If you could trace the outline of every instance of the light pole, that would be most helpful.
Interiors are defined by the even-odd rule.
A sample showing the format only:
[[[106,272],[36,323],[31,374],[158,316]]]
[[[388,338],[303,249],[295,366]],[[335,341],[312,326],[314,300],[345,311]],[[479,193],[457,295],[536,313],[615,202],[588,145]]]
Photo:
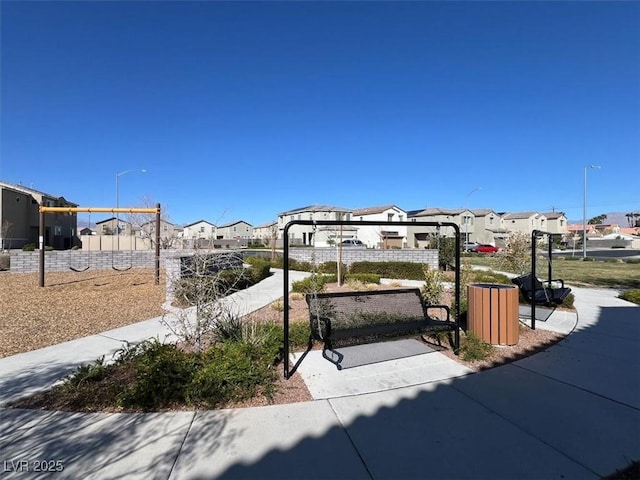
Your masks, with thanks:
[[[587,169],[598,169],[602,168],[598,165],[585,165],[584,168],[584,178],[583,201],[583,259],[587,258],[586,257],[587,235],[586,237],[587,214]]]
[[[119,217],[119,213],[117,210],[119,207],[119,177],[124,175],[128,173],[135,172],[145,173],[148,171],[145,169],[131,169],[120,172],[116,173],[115,181],[116,187],[116,228],[118,238],[120,235]]]
[[[467,250],[466,245],[468,242],[468,221],[469,217],[464,216],[464,241],[463,248],[465,251]],[[463,204],[463,209],[466,209],[466,203],[470,195],[479,190],[483,187],[478,186],[470,191],[465,197]]]

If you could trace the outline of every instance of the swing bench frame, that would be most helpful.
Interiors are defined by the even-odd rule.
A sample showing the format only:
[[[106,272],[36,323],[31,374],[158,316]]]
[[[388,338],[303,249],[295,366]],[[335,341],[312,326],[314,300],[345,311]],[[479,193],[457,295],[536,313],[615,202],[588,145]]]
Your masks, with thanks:
[[[542,305],[554,308],[563,303],[564,299],[570,294],[571,288],[565,287],[564,280],[560,279],[553,279],[553,272],[552,239],[553,235],[559,235],[555,233],[538,230],[533,230],[531,236],[531,272],[529,273],[512,279],[512,283],[518,286],[520,291],[530,305],[531,309],[531,329],[535,331],[536,317],[536,305]],[[548,235],[548,257],[547,280],[541,281],[536,276],[536,262],[537,238],[545,235]],[[553,284],[560,284],[560,287],[553,287]]]
[[[401,226],[422,227],[436,227],[438,232],[441,227],[450,227],[454,230],[455,246],[455,262],[454,305],[450,312],[447,308],[447,320],[454,332],[454,352],[458,354],[460,342],[460,313],[459,309],[460,301],[460,272],[461,268],[460,259],[460,229],[457,224],[450,222],[429,222],[421,221],[411,222],[405,221],[399,222],[377,221],[331,220],[292,220],[285,225],[283,233],[284,242],[283,249],[283,304],[283,325],[284,329],[283,348],[284,353],[283,358],[284,376],[286,380],[291,377],[312,347],[313,341],[313,333],[309,338],[309,342],[307,352],[301,356],[293,367],[290,366],[289,319],[289,229],[296,225],[303,225],[316,227],[321,226],[373,226],[378,227],[382,226],[395,227]],[[398,291],[388,290],[389,294],[397,295]],[[425,305],[425,319],[428,319]],[[346,294],[334,294],[343,297]],[[378,294],[384,295],[385,291]]]

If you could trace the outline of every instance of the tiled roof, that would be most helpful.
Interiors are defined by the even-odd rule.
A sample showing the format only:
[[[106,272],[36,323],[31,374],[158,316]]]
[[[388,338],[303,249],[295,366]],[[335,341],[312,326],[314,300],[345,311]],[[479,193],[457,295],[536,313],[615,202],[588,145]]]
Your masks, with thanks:
[[[226,228],[231,226],[236,225],[240,223],[244,223],[248,225],[249,226],[251,226],[252,225],[247,222],[242,220],[237,220],[239,221],[235,221],[216,227],[222,229],[222,228]]]
[[[502,216],[506,219],[527,219],[533,216],[536,216],[540,214],[536,212],[507,212]]]
[[[30,194],[30,195],[34,194],[51,198],[60,199],[64,200],[67,204],[76,206],[78,205],[67,200],[62,196],[54,195],[31,188],[26,187],[22,185],[18,185],[14,184],[8,182],[0,181],[0,186],[5,186],[3,187],[9,188],[22,193]]]
[[[561,212],[548,212],[541,215],[543,215],[548,219],[557,219],[561,217],[566,216]]]
[[[340,212],[351,212],[351,210],[345,208],[333,206],[325,205],[311,205],[307,206],[298,208],[280,213],[279,215],[290,215],[305,212],[317,212],[322,211],[327,212],[331,212],[335,211]]]
[[[182,228],[187,228],[191,226],[195,225],[199,223],[207,223],[208,225],[215,226],[214,224],[208,221],[202,219],[195,222],[186,225]]]
[[[404,211],[395,205],[386,205],[382,206],[368,207],[364,208],[355,210],[352,212],[353,216],[362,216],[376,214],[385,212],[386,210],[395,209],[402,211]]]
[[[449,215],[457,215],[467,210],[465,209],[452,209],[432,208],[428,208],[420,211],[416,214],[411,215],[412,217],[423,216]]]

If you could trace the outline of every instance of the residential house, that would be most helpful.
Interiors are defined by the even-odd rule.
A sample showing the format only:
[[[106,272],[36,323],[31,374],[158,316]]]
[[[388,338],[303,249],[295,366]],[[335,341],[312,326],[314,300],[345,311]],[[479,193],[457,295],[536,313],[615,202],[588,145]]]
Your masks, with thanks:
[[[130,236],[135,234],[137,230],[132,223],[121,218],[113,217],[112,217],[96,222],[96,231],[98,235],[113,235]]]
[[[160,233],[159,235],[161,248],[166,249],[175,247],[176,242],[182,230],[183,229],[163,219],[160,219]],[[134,229],[135,235],[150,240],[152,245],[156,237],[156,220],[151,220],[142,224],[139,229]]]
[[[535,230],[547,231],[548,226],[546,216],[537,212],[515,212],[511,213],[505,212],[500,214],[502,218],[501,223],[503,228],[510,233],[517,232],[529,235]]]
[[[556,234],[566,235],[568,232],[568,222],[567,218],[563,212],[549,212],[541,214],[546,218],[547,224],[545,231]]]
[[[251,240],[253,237],[253,226],[245,221],[239,220],[217,227],[216,232],[216,240]]]
[[[501,218],[499,214],[493,210],[489,209],[475,209],[470,211],[474,215],[472,241],[482,244],[489,244],[498,246],[502,245],[508,236],[508,231],[502,225]]]
[[[183,227],[181,234],[182,238],[187,239],[214,239],[216,235],[216,226],[213,224],[205,220],[199,220]]]
[[[261,243],[266,246],[271,246],[272,241],[278,237],[278,225],[277,221],[271,221],[253,228],[253,237],[254,241]]]
[[[348,226],[325,226],[303,225],[294,225],[288,230],[289,236],[288,240],[290,245],[312,245],[317,247],[333,245],[343,240],[356,238],[357,228]],[[343,220],[348,221],[352,219],[352,214],[351,210],[340,207],[325,205],[310,205],[283,212],[278,215],[278,222],[279,238],[283,238],[285,225],[294,220],[323,220],[332,221]]]
[[[390,227],[386,225],[384,226],[367,226],[357,227],[357,238],[363,242],[369,248],[380,248],[384,249],[395,248],[402,248],[407,246],[407,226]],[[407,212],[394,205],[371,207],[354,210],[352,213],[352,220],[369,221],[398,222],[407,221]]]
[[[443,222],[454,223],[460,227],[461,237],[461,243],[466,241],[471,242],[476,241],[475,226],[475,217],[471,210],[465,209],[454,209],[428,208],[423,210],[409,212],[409,220],[413,222]],[[410,246],[417,248],[427,248],[433,239],[439,236],[444,238],[456,236],[453,228],[441,227],[411,226],[407,228],[407,239]]]
[[[0,181],[0,245],[1,249],[21,248],[26,244],[39,244],[39,205],[53,207],[77,207],[78,205],[67,200],[63,197],[49,194],[31,188]],[[50,246],[56,249],[68,249],[78,244],[77,231],[77,213],[48,213],[44,215],[45,227],[43,238],[45,246]]]

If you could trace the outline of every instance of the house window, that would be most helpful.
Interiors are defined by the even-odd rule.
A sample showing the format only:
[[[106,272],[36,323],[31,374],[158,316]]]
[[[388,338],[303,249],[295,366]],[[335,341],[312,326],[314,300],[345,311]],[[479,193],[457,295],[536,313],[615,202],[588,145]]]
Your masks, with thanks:
[[[392,220],[393,222],[393,218],[394,214],[392,213],[388,213],[387,216],[387,221],[391,222]]]
[[[561,227],[565,226],[564,225],[564,219],[563,221],[561,218],[559,222]]]
[[[200,227],[200,232],[203,233],[205,232],[205,227],[203,226]]]
[[[403,220],[403,215],[399,215],[399,221],[402,222]]]
[[[164,232],[168,231],[168,226],[166,225],[163,226],[163,231],[166,231]]]
[[[364,220],[362,215],[361,217],[360,215],[360,221],[363,221]]]
[[[233,232],[236,232],[237,229],[235,225],[233,228]]]
[[[494,217],[489,217],[489,225],[492,226],[493,224]]]

